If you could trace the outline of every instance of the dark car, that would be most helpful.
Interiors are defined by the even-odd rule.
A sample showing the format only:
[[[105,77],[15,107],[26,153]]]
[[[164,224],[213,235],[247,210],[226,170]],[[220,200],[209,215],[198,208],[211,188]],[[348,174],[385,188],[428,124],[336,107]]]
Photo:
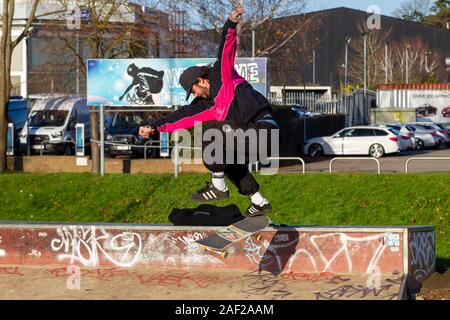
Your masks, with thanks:
[[[116,112],[113,117],[105,132],[105,153],[111,157],[115,157],[119,155],[124,155],[137,158],[140,157],[144,157],[144,151],[147,157],[159,157],[159,149],[154,147],[159,147],[159,134],[156,130],[153,135],[148,138],[142,138],[139,134],[139,127],[145,125],[147,117],[144,112]],[[148,148],[143,147],[148,146]]]
[[[450,106],[446,107],[441,111],[442,116],[445,117],[450,117]]]
[[[416,109],[416,116],[419,117],[428,117],[436,115],[437,111],[437,108],[432,106],[428,104],[426,104]]]

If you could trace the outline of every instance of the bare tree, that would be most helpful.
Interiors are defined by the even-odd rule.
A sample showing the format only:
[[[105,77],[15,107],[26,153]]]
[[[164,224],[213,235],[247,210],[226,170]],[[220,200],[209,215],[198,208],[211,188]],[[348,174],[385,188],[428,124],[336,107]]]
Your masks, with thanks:
[[[33,87],[39,85],[43,77],[49,78],[47,82],[53,84],[56,77],[59,91],[68,92],[73,92],[73,78],[77,77],[77,94],[80,90],[79,81],[83,86],[86,75],[86,59],[121,58],[144,57],[152,56],[149,49],[151,46],[150,39],[157,37],[155,30],[159,25],[164,24],[163,15],[154,12],[155,1],[141,1],[142,7],[127,0],[83,0],[76,3],[78,7],[89,12],[89,19],[81,21],[80,28],[68,29],[64,20],[56,19],[46,22],[37,35],[41,43],[39,55],[47,58],[39,65],[32,66],[30,81]],[[67,77],[68,72],[75,76]]]
[[[221,33],[221,28],[231,10],[241,5],[246,9],[242,22],[239,26],[239,53],[248,52],[251,47],[251,39],[253,31],[256,38],[255,56],[266,56],[274,53],[289,42],[294,36],[300,32],[306,32],[308,23],[292,19],[288,25],[277,23],[277,18],[284,17],[305,12],[307,7],[307,0],[249,0],[245,1],[233,0],[219,0],[215,1],[203,0],[186,0],[184,6],[186,12],[193,12],[196,14],[188,15],[191,28],[204,30],[207,29],[214,29],[217,33]],[[246,42],[242,43],[242,38],[247,38]]]
[[[350,82],[360,86],[364,83],[364,39],[363,34],[366,34],[366,48],[367,84],[368,88],[372,88],[378,84],[385,74],[384,52],[385,44],[389,41],[391,34],[391,30],[368,30],[367,25],[365,21],[358,21],[356,26],[361,36],[353,40],[350,45],[349,52],[349,64],[348,73]]]
[[[15,15],[16,1],[14,0],[10,0],[6,1],[2,1],[2,10],[0,18],[1,27],[0,44],[1,42],[0,57],[0,172],[4,172],[7,168],[6,155],[7,120],[7,107],[11,90],[11,69],[12,53],[14,49],[27,35],[35,19],[41,18],[48,15],[60,13],[65,11],[65,9],[56,10],[51,12],[37,14],[40,0],[30,0],[30,10],[24,27],[20,34],[14,39],[12,35],[13,25],[13,20]]]
[[[306,14],[308,1],[304,0],[249,0],[245,1],[233,0],[219,0],[215,1],[201,0],[187,0],[184,4],[179,2],[174,6],[179,10],[186,12],[188,26],[190,31],[186,32],[188,39],[186,57],[215,56],[216,46],[220,40],[221,28],[233,8],[243,5],[245,13],[241,22],[238,26],[238,56],[245,56],[266,57],[270,59],[269,72],[273,83],[284,83],[288,81],[292,83],[304,83],[301,71],[304,66],[311,63],[314,49],[322,40],[317,35],[326,14],[322,13]]]
[[[386,73],[387,72],[388,83],[424,83],[437,76],[440,58],[442,60],[442,54],[435,52],[431,52],[427,44],[420,38],[412,39],[408,39],[396,42],[391,39],[391,30],[373,30],[369,32],[366,28],[365,23],[361,21],[356,25],[361,34],[366,33],[367,37],[367,80],[368,88],[374,89],[379,83],[385,83]],[[356,87],[361,87],[364,81],[364,41],[362,35],[360,38],[353,41],[350,47],[349,70],[349,76],[350,82]],[[386,58],[386,44],[388,49]]]
[[[431,12],[432,4],[432,0],[410,0],[402,3],[398,9],[394,11],[394,15],[399,18],[404,19],[409,21],[420,22],[424,22]]]
[[[406,40],[395,44],[391,50],[392,54],[394,70],[392,80],[395,83],[423,83],[429,81],[429,79],[435,77],[439,66],[439,62],[442,57],[441,53],[431,52],[427,44],[420,38]]]

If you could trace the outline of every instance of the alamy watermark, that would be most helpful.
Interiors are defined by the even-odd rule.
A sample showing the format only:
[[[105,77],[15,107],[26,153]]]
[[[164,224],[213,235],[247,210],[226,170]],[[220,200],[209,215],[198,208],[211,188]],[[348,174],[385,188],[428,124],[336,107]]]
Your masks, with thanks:
[[[380,7],[376,5],[372,5],[367,8],[367,13],[372,14],[367,20],[367,26],[368,30],[380,30],[381,28],[381,9]]]
[[[216,127],[209,128],[204,130],[201,124],[194,127],[193,138],[191,133],[187,130],[179,130],[176,135],[172,134],[172,142],[178,142],[177,147],[173,149],[171,158],[174,163],[185,164],[227,165],[242,164],[254,164],[258,163],[262,165],[266,168],[261,174],[274,174],[278,173],[279,165],[279,142],[280,136],[279,129],[253,128],[252,127],[245,130],[241,128],[232,128],[229,124],[225,123]]]

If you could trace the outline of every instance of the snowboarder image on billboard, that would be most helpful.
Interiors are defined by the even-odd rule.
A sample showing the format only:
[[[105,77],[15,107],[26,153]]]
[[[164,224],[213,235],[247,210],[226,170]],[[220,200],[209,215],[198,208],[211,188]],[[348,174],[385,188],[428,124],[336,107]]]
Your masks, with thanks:
[[[125,91],[119,99],[121,102],[128,92],[134,87],[135,94],[138,99],[128,99],[127,103],[128,102],[132,102],[138,100],[141,104],[154,105],[152,94],[156,94],[161,92],[163,85],[163,81],[164,71],[157,71],[149,67],[145,67],[139,68],[133,63],[127,68],[127,72],[133,79],[133,81]]]

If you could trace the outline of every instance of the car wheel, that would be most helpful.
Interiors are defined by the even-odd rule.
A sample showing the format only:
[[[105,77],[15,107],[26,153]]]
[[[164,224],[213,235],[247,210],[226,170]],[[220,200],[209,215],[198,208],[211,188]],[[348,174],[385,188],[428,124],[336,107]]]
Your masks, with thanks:
[[[369,155],[375,158],[379,158],[383,156],[385,153],[384,148],[379,144],[375,144],[371,146],[369,150]]]
[[[319,157],[324,155],[323,147],[321,145],[317,144],[314,144],[310,146],[308,150],[308,155],[313,158]]]
[[[424,144],[423,140],[419,139],[416,139],[415,149],[418,150],[423,150],[424,148]]]

